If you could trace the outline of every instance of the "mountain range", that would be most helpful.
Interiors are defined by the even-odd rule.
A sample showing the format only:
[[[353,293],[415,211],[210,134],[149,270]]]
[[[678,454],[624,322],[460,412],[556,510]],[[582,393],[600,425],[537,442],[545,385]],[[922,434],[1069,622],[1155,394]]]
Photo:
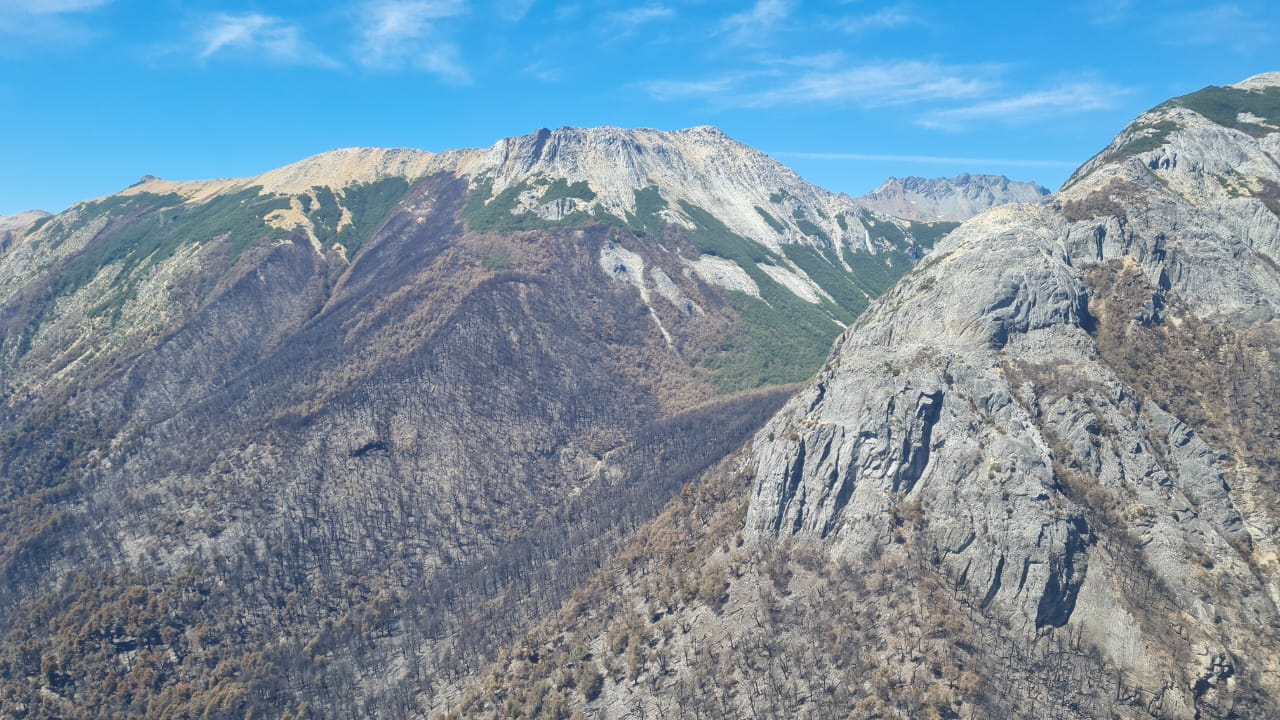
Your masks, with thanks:
[[[244,181],[170,182],[148,177],[119,194],[0,224],[0,715],[16,717],[674,717],[1262,717],[1276,715],[1280,583],[1276,562],[1277,315],[1280,291],[1280,73],[1178,97],[1139,117],[1056,192],[977,176],[942,183],[894,181],[862,200],[827,192],[711,127],[677,131],[559,128],[464,151],[341,149]]]
[[[1277,375],[1280,227],[1280,73],[1174,98],[1138,118],[1055,194],[1038,203],[996,208],[960,226],[841,335],[828,362],[721,471],[675,502],[587,591],[498,661],[459,707],[465,716],[500,715],[501,701],[536,711],[565,675],[556,663],[530,662],[559,647],[583,647],[603,659],[607,681],[587,708],[600,716],[1218,718],[1276,716],[1279,580],[1276,563]]]
[[[250,179],[176,183],[148,177],[118,194],[14,222],[0,264],[0,472],[6,479],[0,526],[6,713],[63,714],[90,707],[112,715],[292,713],[319,707],[325,716],[430,706],[562,600],[675,494],[744,441],[823,360],[832,339],[952,227],[884,217],[806,182],[778,163],[708,127],[676,132],[565,128],[502,141],[488,149],[435,154],[411,150],[341,149]]]

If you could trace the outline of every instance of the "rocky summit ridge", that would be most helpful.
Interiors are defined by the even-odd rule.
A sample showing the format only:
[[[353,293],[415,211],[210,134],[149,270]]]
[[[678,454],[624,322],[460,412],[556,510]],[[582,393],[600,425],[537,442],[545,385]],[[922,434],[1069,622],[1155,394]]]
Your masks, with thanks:
[[[1138,118],[1054,196],[986,211],[961,225],[843,332],[823,367],[755,436],[750,446],[682,495],[578,599],[500,656],[456,707],[462,717],[500,717],[512,708],[532,712],[552,701],[599,717],[1202,718],[1280,717],[1280,487],[1280,323],[1272,311],[1280,297],[1280,208],[1275,201],[1280,75],[1270,74],[1177,97]],[[589,696],[548,694],[569,676],[575,648],[587,648],[601,677]]]
[[[14,231],[27,228],[40,220],[52,216],[48,212],[36,210],[31,210],[8,216],[0,216],[0,231]]]
[[[959,226],[894,218],[818,189],[717,131],[544,130],[476,151],[343,150],[246,180],[143,184],[36,222],[0,255],[0,717],[47,717],[880,717],[1227,718],[1280,716],[1280,407],[1280,172],[1278,74],[1178,97],[1139,117],[1053,196],[988,210]]]
[[[561,128],[497,142],[492,148],[443,152],[358,148],[329,152],[253,178],[185,183],[148,178],[125,190],[38,220],[0,249],[0,705],[0,717],[171,716],[419,717],[439,712],[498,651],[555,608],[688,484],[740,446],[823,361],[833,339],[954,226],[887,218],[809,184],[777,163],[707,127],[675,132]]]
[[[691,225],[694,221],[678,206],[681,201],[705,208],[715,208],[717,217],[732,231],[774,250],[787,243],[810,243],[819,235],[834,239],[837,244],[871,242],[858,220],[861,208],[845,196],[827,191],[807,182],[781,163],[707,125],[678,131],[608,127],[543,129],[528,135],[503,139],[488,148],[431,152],[408,149],[348,148],[327,152],[253,178],[186,182],[173,182],[151,177],[126,190],[125,194],[176,192],[195,202],[254,186],[263,194],[305,195],[318,186],[335,190],[394,177],[414,180],[447,171],[477,182],[487,182],[496,194],[536,181],[585,182],[592,192],[592,199],[568,197],[551,206],[538,202],[541,193],[526,192],[516,210],[544,216],[561,216],[576,211],[609,213],[620,218],[637,212],[636,190],[657,187],[670,206],[669,219]],[[299,222],[298,213],[281,213],[276,223]],[[932,223],[940,218],[909,218]]]
[[[1046,688],[1045,704],[1018,705],[1021,712],[1069,717],[1263,717],[1280,713],[1280,587],[1276,401],[1280,241],[1280,76],[1271,74],[1177,98],[1139,117],[1059,192],[1039,203],[995,209],[962,225],[840,339],[829,367],[761,432],[753,457],[758,476],[745,524],[757,538],[801,538],[848,560],[886,552],[924,560],[923,571],[958,593],[983,652],[1017,652],[1025,659],[987,687],[997,706]],[[1054,677],[1079,678],[1055,690]]]
[[[1031,182],[1015,182],[1003,176],[965,174],[950,178],[927,179],[918,177],[891,178],[874,191],[855,200],[863,206],[886,214],[918,221],[964,221],[994,207],[1005,204],[1035,202],[1049,193],[1048,189]]]

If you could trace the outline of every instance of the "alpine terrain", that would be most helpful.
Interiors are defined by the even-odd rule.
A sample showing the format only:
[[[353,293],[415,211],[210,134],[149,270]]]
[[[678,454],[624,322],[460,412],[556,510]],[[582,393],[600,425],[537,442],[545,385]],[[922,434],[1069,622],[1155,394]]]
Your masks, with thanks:
[[[858,203],[870,209],[898,217],[919,221],[965,221],[993,207],[1007,204],[1036,202],[1049,193],[1047,189],[1034,183],[1012,181],[1002,176],[974,175],[965,173],[953,178],[926,179],[917,177],[891,178],[875,190],[857,199]]]
[[[972,177],[897,194],[926,208],[913,219],[822,190],[711,127],[677,131],[560,128],[459,152],[343,149],[250,179],[181,183],[148,178],[118,194],[3,225],[0,264],[0,717],[1255,718],[1280,716],[1280,148],[1280,72],[1175,98],[1139,117],[1053,195],[988,210],[1019,188]]]
[[[709,127],[675,132],[561,128],[465,151],[338,150],[250,179],[175,183],[154,178],[52,217],[38,214],[3,220],[0,254],[0,717],[406,717],[444,710],[478,671],[557,607],[685,486],[739,448],[825,360],[831,341],[955,225],[894,219],[806,183],[789,169]]]
[[[1037,203],[997,208],[964,223],[841,335],[826,365],[755,436],[750,446],[692,485],[557,614],[501,654],[456,707],[461,717],[581,712],[600,717],[1264,718],[1280,716],[1280,483],[1280,72],[1175,98],[1139,117],[1058,192]]]

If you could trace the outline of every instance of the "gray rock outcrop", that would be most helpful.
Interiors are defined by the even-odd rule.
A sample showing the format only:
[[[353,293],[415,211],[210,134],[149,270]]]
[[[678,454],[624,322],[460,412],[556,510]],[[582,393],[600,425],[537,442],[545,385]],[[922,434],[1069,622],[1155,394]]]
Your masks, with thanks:
[[[1056,194],[1037,204],[995,209],[964,224],[842,336],[826,369],[759,434],[755,452],[757,479],[746,523],[757,538],[793,537],[821,543],[830,553],[854,559],[881,552],[916,553],[990,623],[976,632],[992,648],[1014,646],[1028,658],[1083,678],[1060,699],[1066,717],[1214,717],[1275,715],[1280,687],[1280,569],[1276,561],[1275,434],[1245,428],[1216,379],[1234,377],[1224,345],[1257,359],[1260,377],[1243,381],[1265,413],[1275,406],[1263,389],[1275,378],[1276,307],[1280,300],[1279,133],[1256,130],[1270,120],[1255,109],[1245,130],[1202,112],[1198,92],[1143,115]],[[1249,107],[1280,91],[1264,77],[1232,88],[1210,88]],[[991,692],[1018,696],[1009,678],[993,681]],[[905,546],[900,526],[919,528]],[[1114,694],[1099,692],[1110,672]]]
[[[962,222],[995,207],[1007,204],[1037,202],[1050,192],[1034,182],[1019,182],[1000,175],[977,175],[965,173],[953,178],[923,178],[917,177],[891,178],[874,191],[855,200],[864,207],[893,216],[921,222],[949,221]]]

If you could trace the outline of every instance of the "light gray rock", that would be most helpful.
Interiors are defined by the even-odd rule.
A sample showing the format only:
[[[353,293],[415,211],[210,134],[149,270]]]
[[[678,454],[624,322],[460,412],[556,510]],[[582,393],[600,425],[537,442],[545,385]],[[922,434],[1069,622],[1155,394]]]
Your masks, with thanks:
[[[1078,172],[1063,191],[1037,204],[1000,208],[979,216],[955,231],[841,338],[826,369],[760,432],[754,451],[757,480],[745,523],[757,539],[798,536],[820,539],[832,553],[854,559],[898,547],[903,526],[920,528],[909,552],[927,553],[932,567],[1002,631],[975,630],[995,646],[1005,638],[1033,659],[1087,646],[1143,700],[1124,709],[1122,716],[1223,717],[1234,711],[1276,713],[1280,646],[1274,512],[1258,510],[1272,476],[1202,439],[1190,424],[1142,395],[1125,369],[1098,348],[1095,309],[1117,307],[1117,296],[1100,296],[1090,273],[1108,270],[1141,278],[1147,299],[1127,322],[1178,329],[1188,322],[1239,334],[1272,323],[1280,303],[1280,220],[1272,193],[1280,184],[1274,136],[1254,137],[1174,104],[1151,111]],[[1161,122],[1177,125],[1159,147],[1136,153],[1122,152],[1136,134]],[[1116,708],[1064,697],[1065,717],[1097,717]]]
[[[952,178],[935,178],[929,179],[917,177],[891,178],[878,188],[856,200],[863,206],[889,215],[922,222],[948,221],[959,222],[967,220],[989,209],[1006,204],[1037,202],[1050,192],[1034,182],[1017,182],[1003,176],[989,175],[974,175],[966,173]]]

